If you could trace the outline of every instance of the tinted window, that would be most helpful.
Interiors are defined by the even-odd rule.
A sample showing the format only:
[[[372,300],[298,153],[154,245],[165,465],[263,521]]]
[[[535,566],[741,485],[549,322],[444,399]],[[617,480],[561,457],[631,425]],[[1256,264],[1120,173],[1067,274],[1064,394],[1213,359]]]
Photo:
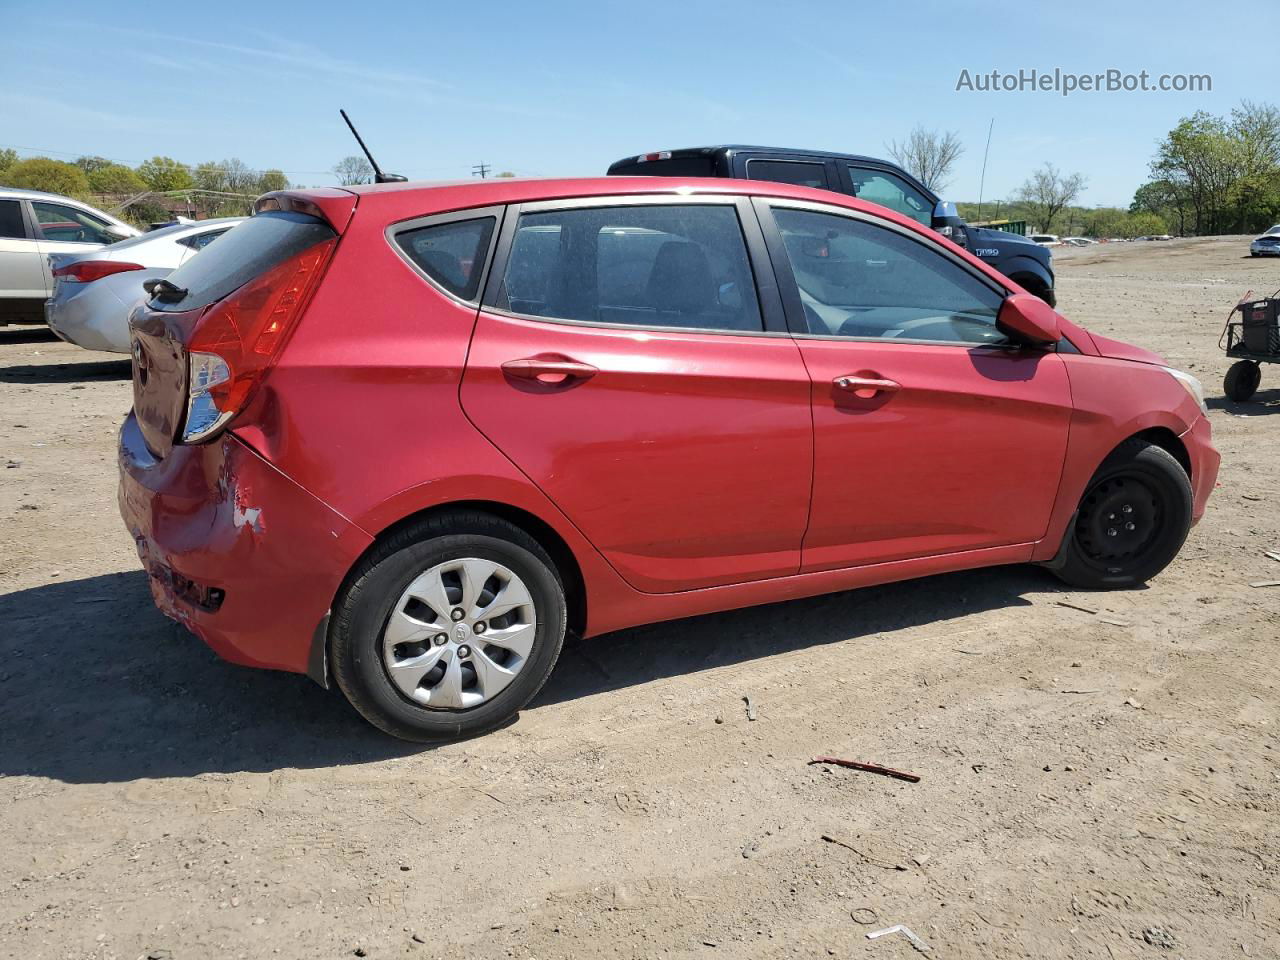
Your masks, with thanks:
[[[207,246],[216,239],[226,233],[231,228],[227,227],[218,230],[210,231],[181,238],[176,241],[181,244],[196,250],[200,250]]]
[[[829,185],[824,164],[815,162],[759,160],[748,160],[746,168],[748,178],[827,189]]]
[[[774,214],[792,265],[810,333],[819,335],[977,343],[1004,343],[1007,339],[996,329],[995,319],[1004,297],[931,246],[884,227],[845,217],[807,211],[775,209]]]
[[[32,208],[45,239],[50,241],[108,243],[118,239],[106,231],[106,222],[74,207],[43,201],[32,201]]]
[[[24,223],[19,200],[0,200],[0,237],[7,238],[26,238]]]
[[[639,176],[710,177],[715,176],[713,160],[707,156],[690,156],[688,157],[674,157],[664,160],[641,162],[635,161],[615,164],[609,171],[610,175]]]
[[[758,332],[762,326],[753,278],[736,210],[729,206],[690,204],[581,209],[521,215],[503,282],[504,306],[516,313],[594,323]]]
[[[167,278],[173,285],[187,290],[187,295],[178,302],[151,301],[150,307],[157,310],[184,311],[206,306],[220,300],[250,280],[320,242],[335,237],[334,231],[320,219],[297,213],[273,211],[256,214],[227,233],[222,242],[211,245],[202,255],[190,258]]]
[[[495,221],[493,216],[426,226],[396,234],[396,242],[407,256],[434,281],[451,293],[465,300],[473,300],[476,296]]]
[[[879,204],[912,218],[927,226],[932,224],[933,203],[925,195],[901,178],[886,172],[854,167],[849,167],[849,173],[853,183],[855,195],[860,199]]]

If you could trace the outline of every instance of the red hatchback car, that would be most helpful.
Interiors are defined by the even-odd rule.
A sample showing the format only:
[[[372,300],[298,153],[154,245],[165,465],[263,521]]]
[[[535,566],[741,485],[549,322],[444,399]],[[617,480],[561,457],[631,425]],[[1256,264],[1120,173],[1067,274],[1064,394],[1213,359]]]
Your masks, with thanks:
[[[414,184],[279,192],[259,199],[256,214],[154,287],[132,318],[135,404],[120,433],[120,505],[161,607],[233,662],[334,678],[356,709],[385,732],[416,740],[480,733],[511,718],[549,677],[567,630],[585,637],[639,624],[979,566],[1039,562],[1078,587],[1126,587],[1153,577],[1174,558],[1214,486],[1218,465],[1199,384],[1144,350],[1085,332],[951,242],[884,208],[827,192],[769,182],[614,179]]]

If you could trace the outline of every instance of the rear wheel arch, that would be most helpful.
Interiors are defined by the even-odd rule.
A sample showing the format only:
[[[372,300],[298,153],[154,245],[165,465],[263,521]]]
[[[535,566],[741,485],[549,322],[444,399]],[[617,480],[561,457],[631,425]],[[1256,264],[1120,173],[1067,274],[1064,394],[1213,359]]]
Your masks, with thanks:
[[[461,521],[469,514],[479,514],[505,521],[531,537],[550,557],[562,582],[566,599],[569,631],[580,636],[585,629],[587,605],[584,579],[578,560],[564,538],[547,522],[529,511],[496,501],[482,500],[466,500],[440,503],[405,516],[376,533],[368,547],[356,560],[335,595],[335,600],[342,595],[355,571],[360,569],[367,556],[402,530],[429,520],[456,515]]]

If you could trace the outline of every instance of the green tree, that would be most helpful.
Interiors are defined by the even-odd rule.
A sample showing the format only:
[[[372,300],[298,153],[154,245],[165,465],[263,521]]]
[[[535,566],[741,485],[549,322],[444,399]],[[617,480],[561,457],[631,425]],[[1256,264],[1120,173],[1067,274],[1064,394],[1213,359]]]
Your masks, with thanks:
[[[220,163],[212,162],[207,162],[197,165],[193,173],[194,186],[201,190],[217,192],[228,192],[225,171]]]
[[[43,191],[71,196],[86,196],[89,192],[89,185],[84,171],[76,165],[43,157],[33,157],[13,163],[3,174],[8,186]]]
[[[90,174],[104,167],[112,165],[112,161],[100,156],[81,156],[74,161],[75,165],[84,170],[86,174]]]
[[[270,169],[262,172],[256,187],[257,192],[264,193],[288,189],[289,185],[289,180],[282,170]]]
[[[188,189],[194,186],[194,180],[188,166],[168,157],[156,156],[140,165],[136,171],[152,190],[160,192]]]
[[[0,175],[14,164],[18,162],[18,155],[15,149],[6,148],[0,150]]]
[[[138,173],[129,167],[119,164],[108,164],[90,171],[87,176],[89,187],[94,193],[115,194],[136,194],[147,190],[148,186]]]

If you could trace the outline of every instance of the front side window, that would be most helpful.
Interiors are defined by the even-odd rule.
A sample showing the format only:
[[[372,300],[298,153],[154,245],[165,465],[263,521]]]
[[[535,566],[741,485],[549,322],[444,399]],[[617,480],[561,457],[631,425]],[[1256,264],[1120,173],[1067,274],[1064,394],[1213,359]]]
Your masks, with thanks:
[[[45,201],[32,201],[32,207],[45,240],[68,242],[110,243],[119,238],[108,232],[106,222],[74,207]]]
[[[810,334],[824,336],[918,340],[954,343],[1001,344],[1008,340],[994,325],[1004,296],[932,247],[889,228],[846,217],[804,210],[775,208],[773,212],[793,270]]]
[[[499,307],[531,316],[591,323],[733,331],[761,331],[762,323],[749,259],[736,211],[732,206],[689,204],[586,208],[522,214],[515,233],[503,281]]]
[[[778,182],[824,189],[829,187],[825,165],[817,162],[801,161],[781,161],[752,159],[747,162],[746,170],[748,179]]]
[[[849,172],[854,188],[854,193],[859,199],[879,204],[911,218],[928,227],[932,224],[933,205],[926,196],[901,178],[887,172],[850,166]]]
[[[464,300],[472,300],[476,297],[496,218],[490,216],[429,225],[396,233],[395,241],[407,257],[435,282],[452,294]]]

